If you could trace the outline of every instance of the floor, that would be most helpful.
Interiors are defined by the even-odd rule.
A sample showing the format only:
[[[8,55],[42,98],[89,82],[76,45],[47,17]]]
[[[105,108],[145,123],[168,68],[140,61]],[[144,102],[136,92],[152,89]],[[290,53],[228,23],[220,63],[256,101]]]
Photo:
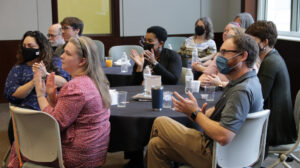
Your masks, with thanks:
[[[9,119],[8,103],[0,103],[0,158],[1,162],[0,167],[1,168],[2,164],[2,160],[9,147],[9,142],[7,136],[7,127]],[[123,158],[123,152],[117,152],[113,153],[108,153],[106,162],[103,168],[122,168],[128,161]],[[263,166],[266,167],[270,166],[276,159],[276,156],[270,156],[264,161]],[[288,163],[294,168],[298,168],[300,167],[299,163],[298,165],[295,161]],[[187,166],[181,166],[181,168],[190,168]],[[294,153],[298,156],[300,156],[300,155],[299,151],[298,153]],[[277,168],[283,167],[282,165],[276,167],[279,167]]]

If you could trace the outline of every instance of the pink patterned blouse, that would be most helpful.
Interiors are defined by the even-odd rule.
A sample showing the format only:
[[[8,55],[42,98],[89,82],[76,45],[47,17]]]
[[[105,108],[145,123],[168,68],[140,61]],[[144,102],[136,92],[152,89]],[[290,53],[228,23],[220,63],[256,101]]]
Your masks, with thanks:
[[[48,113],[54,117],[58,122],[60,127],[64,165],[68,168],[79,168],[98,167],[104,164],[109,144],[110,124],[109,120],[110,114],[110,109],[105,108],[102,102],[102,98],[97,89],[93,81],[87,76],[80,76],[74,78],[62,87],[57,98],[57,102],[54,108],[49,105],[42,110]],[[16,159],[16,164],[18,164],[18,160]],[[15,167],[10,164],[10,166]]]

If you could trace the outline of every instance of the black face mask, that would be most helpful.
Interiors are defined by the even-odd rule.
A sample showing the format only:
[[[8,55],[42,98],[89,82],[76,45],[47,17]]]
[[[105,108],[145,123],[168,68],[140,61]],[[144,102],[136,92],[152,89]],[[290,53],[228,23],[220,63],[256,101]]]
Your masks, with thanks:
[[[205,31],[204,27],[202,26],[196,26],[195,29],[195,34],[199,36],[203,35]]]
[[[144,50],[149,50],[150,52],[152,48],[153,50],[154,44],[150,44],[145,42],[143,45],[144,45]]]
[[[24,60],[24,62],[26,62],[31,61],[39,56],[39,49],[28,48],[22,47],[22,52]]]

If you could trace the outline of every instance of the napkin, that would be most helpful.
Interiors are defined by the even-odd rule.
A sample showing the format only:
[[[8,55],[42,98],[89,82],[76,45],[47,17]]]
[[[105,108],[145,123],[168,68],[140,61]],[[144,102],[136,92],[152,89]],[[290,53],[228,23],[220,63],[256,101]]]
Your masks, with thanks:
[[[111,98],[111,105],[117,105],[118,103],[118,91],[117,93],[116,89],[110,89],[109,91]]]
[[[118,60],[113,63],[117,66],[120,66],[124,63],[122,59],[122,58]],[[127,60],[126,63],[128,66],[131,66],[130,60]]]
[[[135,95],[131,98],[134,100],[141,101],[151,101],[152,99],[151,100],[151,95],[146,95],[143,93],[139,93]]]

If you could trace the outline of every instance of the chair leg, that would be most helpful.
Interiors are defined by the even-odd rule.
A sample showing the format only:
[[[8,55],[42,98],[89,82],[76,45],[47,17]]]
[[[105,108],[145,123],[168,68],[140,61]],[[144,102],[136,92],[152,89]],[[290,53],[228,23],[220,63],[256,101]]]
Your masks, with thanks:
[[[11,150],[11,147],[9,147],[3,159],[2,163],[2,167],[4,168],[8,167],[6,165],[6,162]]]
[[[298,163],[300,163],[300,159],[296,156],[294,154],[290,153],[290,156]]]
[[[290,166],[284,161],[281,163],[285,166],[283,167],[290,168],[292,167]]]

